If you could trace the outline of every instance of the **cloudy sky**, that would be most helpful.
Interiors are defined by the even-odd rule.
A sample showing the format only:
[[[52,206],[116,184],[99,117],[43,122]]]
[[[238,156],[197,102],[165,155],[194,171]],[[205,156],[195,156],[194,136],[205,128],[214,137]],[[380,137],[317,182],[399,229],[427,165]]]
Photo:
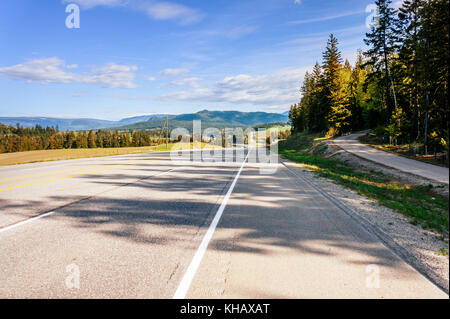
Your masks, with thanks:
[[[201,109],[282,112],[300,98],[298,91],[305,72],[320,58],[328,36],[332,31],[338,38],[343,56],[353,61],[358,48],[364,48],[362,40],[366,31],[367,7],[372,1],[358,0],[172,0],[165,1],[155,0],[1,0],[0,5],[0,116],[32,116],[89,117],[115,120],[124,117],[144,114],[197,112]],[[74,2],[80,7],[80,28],[67,28],[66,20],[70,13],[66,13],[66,6]]]

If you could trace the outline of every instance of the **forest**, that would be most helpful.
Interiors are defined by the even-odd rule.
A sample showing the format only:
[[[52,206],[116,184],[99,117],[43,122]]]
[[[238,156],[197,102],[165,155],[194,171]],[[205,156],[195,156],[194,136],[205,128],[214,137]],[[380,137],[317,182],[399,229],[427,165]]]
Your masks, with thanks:
[[[177,140],[173,141],[169,138],[171,131],[163,130],[138,130],[128,131],[106,130],[74,131],[68,131],[60,132],[58,128],[48,127],[44,128],[40,125],[30,128],[25,128],[17,124],[16,127],[4,125],[0,123],[0,153],[8,153],[39,150],[68,149],[105,148],[140,147],[155,146],[168,142],[170,143],[182,141],[182,136],[178,136]],[[282,125],[287,123],[273,123],[254,126],[253,130],[266,130],[267,142],[271,144],[270,135],[270,131],[274,129],[278,129],[278,139],[285,139],[289,137],[291,133],[289,129],[283,129]],[[225,146],[225,131],[222,129],[222,145]],[[208,141],[202,137],[202,142]],[[245,144],[248,140],[245,136]],[[192,135],[189,140],[192,142]]]
[[[405,0],[398,10],[393,8],[391,0],[377,0],[378,14],[364,40],[367,50],[358,52],[355,65],[350,65],[349,61],[343,61],[337,38],[331,33],[322,57],[322,64],[316,63],[313,69],[306,74],[301,90],[302,97],[299,103],[291,106],[289,116],[294,132],[322,132],[329,137],[366,129],[373,129],[374,133],[385,138],[391,144],[404,143],[416,143],[421,145],[421,152],[444,152],[448,154],[449,135],[448,126],[449,115],[448,102],[449,21],[449,0]]]
[[[140,147],[157,145],[165,142],[165,137],[159,131],[142,131],[124,132],[111,130],[95,130],[75,132],[71,131],[59,132],[58,128],[48,127],[44,128],[38,125],[32,128],[24,128],[18,125],[15,127],[0,124],[0,153],[7,153],[23,151],[43,150],[52,149],[71,149],[94,148]]]

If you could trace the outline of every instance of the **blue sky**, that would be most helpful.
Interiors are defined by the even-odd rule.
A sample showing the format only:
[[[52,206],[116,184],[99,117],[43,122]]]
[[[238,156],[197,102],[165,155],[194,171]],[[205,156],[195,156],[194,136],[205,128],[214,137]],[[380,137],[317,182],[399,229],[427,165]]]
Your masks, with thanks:
[[[362,48],[367,15],[365,8],[373,2],[362,0],[190,0],[72,0],[2,0],[0,4],[0,116],[39,116],[103,118],[113,120],[140,114],[197,112],[201,109],[282,112],[301,97],[298,91],[305,72],[320,58],[328,36],[332,31],[338,38],[343,56],[353,62],[358,48]],[[80,29],[66,28],[66,7],[71,2],[80,6]]]

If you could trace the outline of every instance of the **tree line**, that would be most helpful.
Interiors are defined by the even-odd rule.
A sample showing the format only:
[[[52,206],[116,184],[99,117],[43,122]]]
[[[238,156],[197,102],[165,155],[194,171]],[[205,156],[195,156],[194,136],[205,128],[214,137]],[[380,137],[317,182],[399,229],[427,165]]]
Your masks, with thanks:
[[[38,150],[69,149],[104,148],[139,147],[154,146],[168,142],[171,143],[183,141],[181,134],[174,140],[165,137],[170,136],[170,132],[158,130],[114,131],[116,130],[99,130],[81,131],[77,132],[71,131],[60,132],[58,128],[48,127],[45,128],[39,125],[29,128],[25,128],[17,124],[16,127],[4,125],[0,123],[0,153],[7,153]],[[278,139],[287,139],[290,135],[290,130],[280,130],[278,133]],[[222,130],[222,143],[225,147],[225,130]],[[202,135],[201,142],[209,142]],[[265,129],[269,129],[274,125],[269,123]],[[190,135],[190,142],[193,142],[193,137]],[[248,143],[247,136],[245,136],[245,143]]]
[[[159,131],[141,131],[125,132],[105,130],[95,130],[77,132],[71,131],[59,132],[58,128],[48,127],[44,128],[40,125],[30,128],[24,128],[18,125],[16,127],[0,124],[0,153],[5,153],[38,150],[65,149],[98,148],[140,147],[147,146],[154,146],[165,142],[165,138]]]
[[[368,49],[358,53],[355,65],[351,66],[347,60],[343,61],[336,37],[331,34],[323,54],[322,64],[317,63],[311,72],[306,73],[301,89],[302,97],[299,103],[291,106],[290,117],[294,132],[326,132],[328,136],[337,135],[352,131],[373,128],[377,134],[388,136],[392,144],[417,142],[423,144],[425,152],[431,147],[448,153],[449,136],[448,129],[448,79],[449,41],[449,0],[405,0],[398,10],[392,8],[392,0],[377,0],[378,14],[364,41]]]

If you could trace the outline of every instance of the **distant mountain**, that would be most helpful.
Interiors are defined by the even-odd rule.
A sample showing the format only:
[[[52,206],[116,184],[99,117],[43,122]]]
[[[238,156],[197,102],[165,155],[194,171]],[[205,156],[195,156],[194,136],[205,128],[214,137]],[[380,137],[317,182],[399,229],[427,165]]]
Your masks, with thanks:
[[[121,119],[121,120],[116,123],[119,125],[127,125],[136,123],[149,121],[152,120],[164,118],[169,115],[163,114],[157,114],[153,115],[149,115],[139,116]],[[169,118],[175,117],[174,116],[174,115],[170,115]]]
[[[191,114],[184,114],[174,117],[173,120],[182,121],[186,121],[201,120],[207,122],[211,122],[227,124],[242,125],[246,125],[251,126],[259,124],[264,124],[274,122],[284,122],[288,120],[286,116],[276,113],[254,112],[250,112],[246,113],[237,111],[212,111],[204,110],[197,113]]]
[[[167,115],[162,114],[158,114],[156,115],[150,115],[133,117],[122,119],[119,121],[110,121],[97,119],[81,118],[68,119],[45,117],[0,117],[0,123],[7,125],[16,126],[18,122],[22,127],[33,127],[37,125],[54,127],[58,126],[61,131],[70,130],[74,131],[96,129],[109,128],[117,126],[129,125],[135,123],[157,119]]]
[[[58,126],[60,130],[82,130],[103,128],[110,127],[114,126],[116,122],[112,121],[101,120],[95,119],[84,119],[80,118],[76,119],[66,119],[43,117],[0,117],[0,123],[7,125],[15,126],[18,124],[24,127],[33,127],[39,125],[45,127],[49,126],[54,127]]]
[[[288,118],[290,111],[289,110],[280,114],[287,116]]]
[[[163,127],[166,117],[168,117],[170,128],[183,127],[192,128],[192,120],[201,120],[204,127],[231,128],[241,126],[252,126],[270,123],[288,122],[288,116],[277,113],[253,112],[225,111],[212,111],[204,110],[197,113],[175,115],[159,114],[139,116],[122,119],[118,121],[111,121],[95,119],[85,119],[81,118],[67,119],[44,117],[0,117],[0,123],[13,126],[20,125],[24,127],[32,127],[39,125],[45,127],[50,126],[54,127],[58,126],[61,131],[70,130],[77,131],[95,129],[107,129],[111,128],[118,129],[153,129]]]
[[[277,113],[253,112],[225,111],[212,111],[204,110],[197,113],[183,114],[169,118],[169,128],[183,127],[184,128],[192,129],[192,121],[201,119],[203,128],[208,127],[224,128],[229,127],[245,127],[271,123],[282,123],[288,121],[288,117],[285,115]],[[161,128],[164,124],[164,119],[160,119],[162,118],[118,127],[118,129],[152,129]]]

